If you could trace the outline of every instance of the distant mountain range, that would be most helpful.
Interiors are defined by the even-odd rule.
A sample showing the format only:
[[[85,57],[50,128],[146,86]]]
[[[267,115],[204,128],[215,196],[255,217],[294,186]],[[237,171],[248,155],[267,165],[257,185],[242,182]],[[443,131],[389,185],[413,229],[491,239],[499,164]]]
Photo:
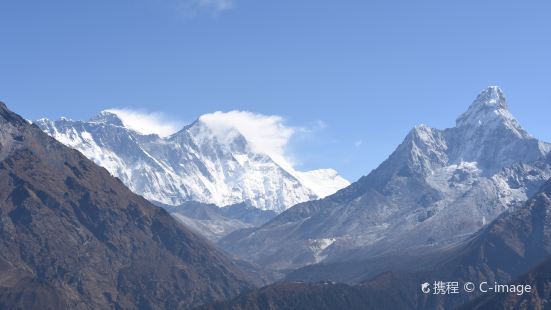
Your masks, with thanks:
[[[261,210],[244,203],[237,204],[224,207],[219,207],[213,204],[207,204],[191,201],[178,206],[172,206],[160,205],[188,227],[197,233],[202,235],[211,241],[216,242],[227,235],[237,230],[257,227],[269,221],[277,215],[276,211],[266,210]]]
[[[247,276],[239,270],[233,262],[203,239],[186,228],[165,211],[130,191],[117,179],[78,152],[65,146],[47,135],[36,126],[32,125],[0,103],[0,309],[184,309],[231,297],[252,288]]]
[[[504,212],[522,205],[530,197],[551,177],[551,166],[546,158],[551,149],[551,145],[534,138],[524,131],[509,111],[504,94],[498,87],[489,87],[479,94],[468,110],[459,117],[455,127],[441,130],[422,125],[414,128],[388,159],[372,172],[351,185],[324,199],[298,204],[258,228],[236,231],[218,242],[224,249],[238,257],[273,269],[290,270],[315,263],[358,260],[390,254],[399,255],[408,251],[420,252],[447,246],[465,239]]]
[[[87,121],[73,121],[65,118],[55,121],[44,119],[33,122],[50,135],[66,145],[79,151],[118,178],[132,190],[150,200],[167,205],[178,206],[190,201],[216,205],[220,207],[242,203],[246,203],[259,209],[280,212],[298,203],[325,197],[348,185],[348,182],[331,169],[325,169],[306,172],[297,171],[291,167],[278,163],[268,155],[255,150],[237,128],[226,131],[222,137],[214,132],[207,122],[199,120],[168,137],[160,137],[154,134],[145,135],[128,128],[116,114],[105,111]]]
[[[105,112],[86,122],[63,119],[54,122],[43,119],[30,124],[0,105],[0,201],[5,201],[0,210],[0,254],[0,267],[0,283],[7,293],[0,292],[0,305],[20,305],[25,308],[35,299],[64,308],[83,302],[109,307],[138,305],[151,308],[201,306],[206,309],[448,309],[458,307],[480,309],[543,309],[551,292],[549,270],[551,251],[551,145],[529,135],[511,114],[503,91],[494,85],[482,91],[451,128],[440,130],[424,125],[416,126],[381,166],[349,186],[334,170],[299,172],[254,149],[236,128],[222,138],[200,119],[171,136],[143,135],[127,127],[116,114]],[[465,282],[533,283],[535,294],[522,296],[463,293],[444,297],[421,292],[419,284],[438,280]],[[233,262],[194,234],[199,233],[236,258]],[[39,128],[107,169],[101,169],[77,153],[50,139]],[[168,211],[184,225],[177,224],[168,214],[126,189],[123,184]],[[278,278],[280,282],[255,290],[250,282],[263,285]],[[149,273],[153,282],[144,280]],[[126,268],[139,271],[131,274]]]

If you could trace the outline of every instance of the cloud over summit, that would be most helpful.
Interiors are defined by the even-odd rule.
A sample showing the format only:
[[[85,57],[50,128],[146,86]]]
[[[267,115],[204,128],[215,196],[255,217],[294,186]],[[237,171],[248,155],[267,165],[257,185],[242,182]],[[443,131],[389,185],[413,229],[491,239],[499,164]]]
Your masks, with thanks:
[[[219,111],[212,113],[202,115],[198,120],[208,126],[219,139],[224,139],[230,131],[235,129],[239,131],[250,144],[256,152],[267,154],[274,160],[280,164],[285,165],[291,165],[289,158],[285,153],[285,149],[294,133],[295,129],[284,124],[284,120],[281,116],[275,115],[266,115],[243,111],[235,111],[223,112]]]
[[[112,108],[105,111],[116,114],[122,121],[125,126],[143,134],[156,134],[162,137],[168,136],[180,130],[184,126],[183,122],[172,119],[163,113],[159,112],[148,112],[144,110],[138,110],[126,108],[118,109],[120,108]]]
[[[226,112],[219,111],[201,115],[198,119],[218,141],[224,143],[232,141],[236,134],[240,134],[246,139],[253,151],[267,155],[280,165],[289,171],[294,171],[295,159],[289,152],[289,145],[293,137],[308,136],[324,128],[325,124],[321,120],[302,127],[288,125],[283,117],[278,115],[267,115],[245,111],[233,110]],[[156,134],[162,137],[167,137],[182,129],[188,123],[160,112],[149,112],[145,110],[125,108],[114,108],[106,110],[117,115],[127,127],[143,134]]]

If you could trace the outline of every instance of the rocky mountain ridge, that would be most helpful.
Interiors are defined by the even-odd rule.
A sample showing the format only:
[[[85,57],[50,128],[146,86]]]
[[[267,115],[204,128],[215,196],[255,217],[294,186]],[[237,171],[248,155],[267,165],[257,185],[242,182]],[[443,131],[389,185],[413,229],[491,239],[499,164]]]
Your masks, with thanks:
[[[315,263],[367,258],[416,247],[440,247],[462,240],[486,225],[506,210],[520,206],[551,177],[551,166],[546,158],[551,146],[528,135],[507,109],[508,105],[502,91],[497,87],[489,87],[480,93],[465,113],[458,118],[455,127],[441,130],[422,125],[413,129],[386,161],[368,175],[325,199],[298,204],[257,229],[238,231],[221,240],[219,244],[231,253],[244,259],[276,269],[292,269]]]

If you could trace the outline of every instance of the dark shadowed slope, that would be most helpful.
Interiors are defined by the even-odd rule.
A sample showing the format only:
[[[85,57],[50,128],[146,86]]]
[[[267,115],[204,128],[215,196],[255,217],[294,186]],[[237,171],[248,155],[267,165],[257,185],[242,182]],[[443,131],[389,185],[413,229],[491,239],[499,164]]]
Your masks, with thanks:
[[[477,283],[484,282],[506,284],[516,279],[551,256],[551,180],[542,187],[540,192],[519,209],[502,215],[478,233],[467,243],[450,252],[447,259],[443,260],[431,274],[428,278],[429,282],[437,280],[453,279],[461,282],[470,281]],[[426,303],[432,307],[444,309],[459,305],[466,300],[473,298],[477,294],[461,294],[452,298],[432,298]]]
[[[62,145],[17,115],[9,111],[4,104],[0,103],[0,308],[45,309],[164,309],[185,308],[230,297],[251,287],[231,261],[214,249],[203,239],[190,232],[162,209],[154,206],[141,197],[134,194],[104,169],[97,166],[78,152]]]
[[[520,208],[502,215],[479,232],[468,241],[454,249],[450,249],[448,254],[442,256],[429,272],[415,274],[418,283],[440,281],[458,281],[462,283],[469,281],[476,283],[484,282],[506,284],[516,279],[550,257],[551,249],[551,180],[542,187],[541,191]],[[452,296],[424,296],[417,287],[411,286],[409,291],[413,293],[408,298],[412,301],[416,301],[419,309],[449,309],[460,305],[478,295],[464,293]],[[398,279],[397,281],[389,282],[387,288],[403,286],[405,282]],[[385,286],[372,279],[372,285]]]
[[[227,309],[236,310],[265,310],[288,309],[315,310],[334,310],[338,309],[355,310],[376,309],[380,310],[389,309],[406,309],[410,306],[401,296],[404,292],[398,290],[390,292],[381,292],[377,288],[365,286],[351,286],[344,284],[325,282],[327,283],[285,283],[272,285],[240,296],[228,302],[215,304],[202,307],[200,309],[217,310],[223,310]]]
[[[483,297],[465,305],[460,309],[486,310],[513,309],[524,310],[535,309],[533,310],[548,309],[551,307],[549,303],[551,296],[551,259],[548,259],[539,266],[512,283],[514,285],[530,285],[532,289],[530,293],[516,294],[495,294]]]

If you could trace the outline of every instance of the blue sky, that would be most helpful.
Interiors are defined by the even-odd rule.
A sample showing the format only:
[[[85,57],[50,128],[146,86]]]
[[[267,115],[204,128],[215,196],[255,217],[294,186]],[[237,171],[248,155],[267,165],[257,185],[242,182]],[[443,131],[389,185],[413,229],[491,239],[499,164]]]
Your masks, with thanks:
[[[480,90],[489,85],[500,85],[507,95],[512,112],[532,135],[551,142],[551,96],[550,92],[551,52],[551,3],[547,1],[317,1],[205,0],[139,0],[49,1],[3,0],[0,4],[0,99],[17,112],[30,119],[65,116],[83,120],[106,108],[131,108],[164,113],[173,121],[189,122],[203,114],[216,111],[244,110],[267,115],[280,115],[288,126],[301,128],[288,145],[288,150],[303,169],[334,167],[351,181],[366,174],[388,156],[414,125],[423,123],[440,128],[453,126],[455,118],[464,111]]]

